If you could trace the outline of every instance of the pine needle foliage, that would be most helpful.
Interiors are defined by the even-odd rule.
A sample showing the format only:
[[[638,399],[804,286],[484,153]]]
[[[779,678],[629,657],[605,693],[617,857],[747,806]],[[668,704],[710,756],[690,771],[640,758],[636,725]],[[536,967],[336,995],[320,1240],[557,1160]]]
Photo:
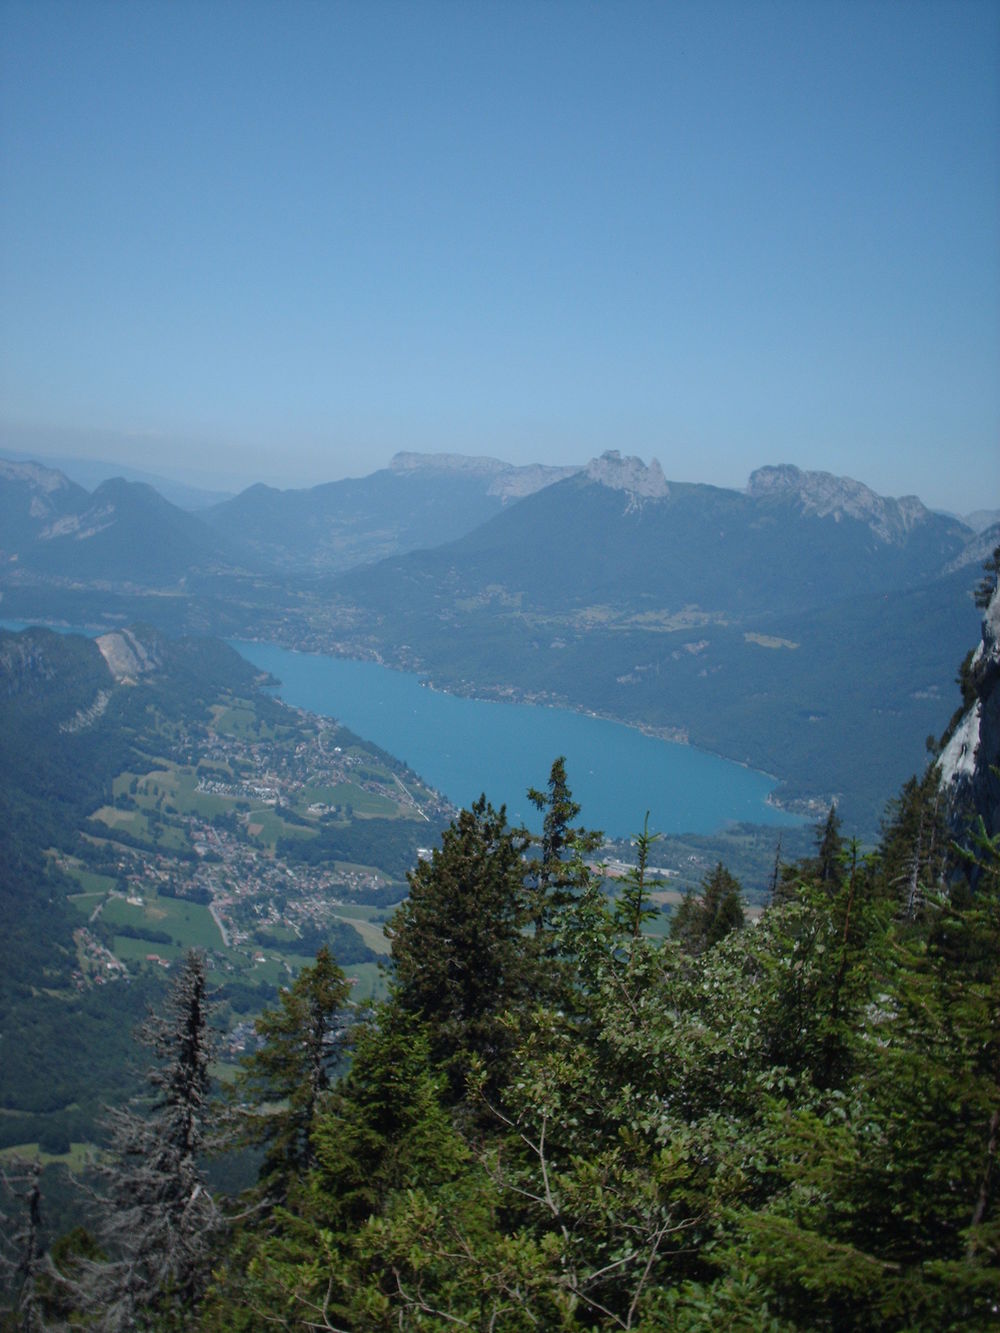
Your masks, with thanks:
[[[244,1059],[234,1092],[244,1110],[239,1119],[244,1141],[266,1147],[260,1182],[270,1200],[283,1200],[293,1179],[313,1166],[312,1132],[322,1100],[329,1090],[336,1067],[343,1060],[350,1028],[350,984],[325,945],[318,951],[314,963],[301,969],[291,986],[281,992],[277,1006],[262,1013],[255,1025],[259,1047]]]
[[[77,1297],[93,1326],[111,1333],[127,1329],[184,1327],[207,1282],[213,1251],[222,1230],[222,1217],[206,1184],[202,1159],[214,1146],[217,1117],[211,1094],[210,1064],[214,1043],[204,957],[195,951],[188,953],[165,999],[162,1014],[151,1015],[139,1030],[139,1039],[155,1057],[146,1074],[148,1098],[108,1111],[109,1159],[99,1170],[101,1189],[97,1204],[97,1236],[108,1260],[83,1264]]]

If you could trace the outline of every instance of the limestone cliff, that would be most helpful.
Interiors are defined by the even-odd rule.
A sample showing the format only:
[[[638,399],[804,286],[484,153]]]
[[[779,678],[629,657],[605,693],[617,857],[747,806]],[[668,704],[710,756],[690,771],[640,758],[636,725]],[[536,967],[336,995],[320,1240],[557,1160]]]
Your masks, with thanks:
[[[917,525],[925,522],[930,514],[917,497],[907,496],[897,499],[882,497],[863,484],[852,479],[817,471],[803,471],[794,466],[786,464],[759,468],[750,475],[747,493],[756,499],[771,498],[796,501],[803,512],[823,517],[832,516],[836,522],[845,517],[865,522],[879,540],[886,543],[898,542]]]
[[[492,457],[475,457],[452,453],[423,454],[403,451],[393,456],[388,469],[397,474],[437,472],[491,478],[486,493],[500,498],[504,503],[528,496],[545,487],[582,471],[579,466],[553,466],[540,464],[514,465]]]
[[[1000,831],[1000,683],[1000,590],[995,590],[983,619],[982,640],[975,653],[971,666],[971,678],[975,691],[975,700],[950,737],[939,759],[941,788],[947,795],[957,823],[970,815],[981,815],[990,837]]]
[[[634,499],[662,498],[670,494],[670,489],[657,459],[653,458],[647,467],[640,458],[632,456],[623,457],[619,450],[608,450],[598,458],[591,460],[585,469],[588,479],[608,488],[625,492]]]
[[[144,643],[133,629],[114,630],[98,637],[96,643],[116,682],[134,684],[138,677],[162,666],[161,658],[153,642]]]

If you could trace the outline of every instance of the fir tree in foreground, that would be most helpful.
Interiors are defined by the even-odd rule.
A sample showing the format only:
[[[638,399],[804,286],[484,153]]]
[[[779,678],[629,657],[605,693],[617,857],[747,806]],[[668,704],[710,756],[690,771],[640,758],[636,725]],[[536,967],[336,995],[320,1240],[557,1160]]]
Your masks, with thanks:
[[[483,795],[469,810],[463,810],[442,837],[441,847],[409,873],[410,894],[391,920],[393,1003],[426,1026],[435,1060],[449,1071],[456,1097],[460,1096],[469,1056],[484,1058],[499,1073],[511,1041],[502,1015],[528,999],[530,967],[523,929],[526,923],[522,857],[527,841],[523,833],[508,826],[504,806],[497,812]]]
[[[277,1008],[265,1012],[255,1024],[260,1047],[244,1060],[234,1091],[247,1110],[240,1118],[242,1138],[250,1144],[266,1147],[261,1173],[261,1185],[271,1202],[284,1200],[293,1179],[313,1167],[312,1135],[322,1099],[330,1088],[333,1073],[344,1054],[350,985],[326,946],[321,947],[313,964],[302,969],[290,987],[282,991]]]
[[[222,1219],[206,1183],[202,1160],[215,1138],[216,1110],[210,1098],[210,1063],[213,1047],[211,1012],[203,955],[190,952],[165,998],[162,1015],[151,1015],[139,1031],[139,1039],[156,1058],[146,1074],[148,1097],[108,1112],[109,1155],[99,1170],[101,1186],[97,1217],[97,1237],[107,1260],[79,1263],[74,1295],[85,1313],[84,1326],[108,1330],[187,1328],[208,1279],[211,1259],[222,1228]]]

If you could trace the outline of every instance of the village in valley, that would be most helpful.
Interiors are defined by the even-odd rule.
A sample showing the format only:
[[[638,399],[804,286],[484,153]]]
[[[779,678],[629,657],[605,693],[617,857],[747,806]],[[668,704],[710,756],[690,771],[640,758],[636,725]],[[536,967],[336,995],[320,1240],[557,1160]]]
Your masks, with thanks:
[[[261,693],[251,698],[229,698],[212,705],[208,722],[177,727],[160,718],[163,755],[152,755],[145,771],[126,770],[113,780],[113,800],[87,820],[82,855],[53,854],[54,868],[76,883],[70,898],[82,918],[75,934],[78,987],[124,982],[144,969],[167,969],[192,946],[205,950],[214,977],[235,998],[234,1013],[254,1011],[329,940],[363,997],[379,993],[383,983],[377,960],[389,951],[383,924],[407,891],[405,870],[433,846],[453,810],[412,772],[329,719],[289,708]],[[243,1024],[235,1023],[229,1041],[241,1044]]]

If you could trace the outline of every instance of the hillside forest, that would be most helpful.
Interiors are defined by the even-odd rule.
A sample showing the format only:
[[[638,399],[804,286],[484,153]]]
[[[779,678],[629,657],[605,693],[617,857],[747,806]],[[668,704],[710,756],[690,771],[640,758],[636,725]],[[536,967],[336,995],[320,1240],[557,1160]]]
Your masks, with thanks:
[[[674,915],[668,938],[649,936],[655,830],[637,831],[632,872],[609,894],[560,759],[532,798],[544,819],[542,835],[530,839],[484,797],[454,817],[431,853],[408,871],[409,896],[391,915],[387,998],[361,1003],[325,946],[256,1020],[256,1042],[226,1091],[213,1080],[216,1030],[204,956],[193,950],[172,969],[169,1001],[137,1033],[146,1075],[138,1095],[110,1111],[88,1224],[58,1237],[45,1234],[45,1199],[35,1167],[6,1162],[8,1328],[249,1330],[710,1330],[981,1329],[1000,1323],[1000,1208],[996,1161],[1000,1119],[1000,833],[987,810],[948,801],[937,762],[905,783],[883,813],[878,843],[862,847],[832,809],[817,827],[811,855],[774,867],[769,905],[754,925],[745,919],[739,883],[720,863]],[[254,1155],[256,1179],[236,1193],[209,1188],[209,1167],[235,1150]],[[967,705],[988,709],[982,654],[962,670]]]

